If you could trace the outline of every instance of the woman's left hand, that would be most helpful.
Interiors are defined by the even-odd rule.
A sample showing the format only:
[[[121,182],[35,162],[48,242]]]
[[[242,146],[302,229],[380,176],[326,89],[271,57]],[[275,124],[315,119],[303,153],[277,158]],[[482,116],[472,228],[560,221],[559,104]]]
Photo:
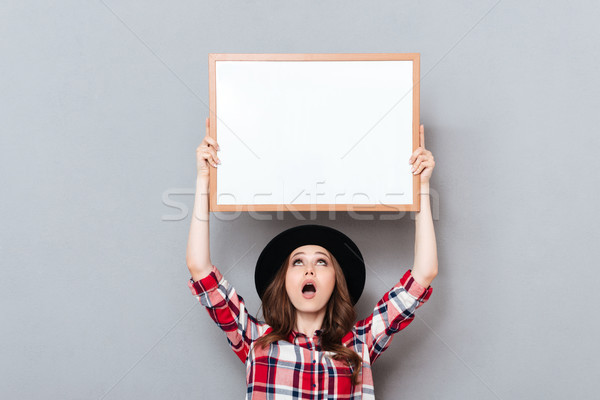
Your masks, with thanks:
[[[413,164],[411,171],[414,175],[421,174],[421,183],[428,183],[432,174],[435,165],[434,156],[430,151],[425,149],[424,136],[424,125],[420,125],[420,146],[413,153],[409,160],[409,164]]]

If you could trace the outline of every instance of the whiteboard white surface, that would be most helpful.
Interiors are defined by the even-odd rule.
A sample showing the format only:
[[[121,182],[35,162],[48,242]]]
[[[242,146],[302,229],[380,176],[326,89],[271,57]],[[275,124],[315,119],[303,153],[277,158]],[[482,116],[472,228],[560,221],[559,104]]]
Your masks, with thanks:
[[[222,162],[217,169],[217,205],[314,204],[411,204],[413,200],[413,179],[408,161],[412,151],[413,105],[413,61],[216,61],[216,131],[221,150],[218,155]]]

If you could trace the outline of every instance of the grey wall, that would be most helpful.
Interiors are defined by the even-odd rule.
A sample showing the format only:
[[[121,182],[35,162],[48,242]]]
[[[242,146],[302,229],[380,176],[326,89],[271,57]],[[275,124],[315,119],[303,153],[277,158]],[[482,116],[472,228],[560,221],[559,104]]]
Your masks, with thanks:
[[[596,1],[505,1],[415,2],[301,1],[125,2],[105,1],[7,2],[0,13],[0,83],[2,200],[1,204],[0,355],[0,397],[18,399],[243,399],[244,367],[229,348],[225,338],[188,290],[185,254],[190,215],[165,204],[165,197],[192,207],[195,176],[195,149],[203,136],[208,100],[208,52],[272,53],[421,52],[421,121],[426,126],[426,145],[437,159],[431,182],[440,271],[430,300],[374,366],[376,394],[379,399],[458,399],[591,398],[597,385],[599,324],[593,306],[599,304],[598,233],[599,136],[598,81],[600,7]],[[415,220],[408,214],[389,220],[359,220],[355,215],[303,214],[299,216],[265,213],[261,221],[246,214],[211,216],[211,258],[245,298],[252,313],[260,306],[253,285],[253,269],[260,250],[276,233],[300,223],[323,223],[344,231],[358,243],[369,266],[365,293],[357,306],[361,319],[413,262]]]

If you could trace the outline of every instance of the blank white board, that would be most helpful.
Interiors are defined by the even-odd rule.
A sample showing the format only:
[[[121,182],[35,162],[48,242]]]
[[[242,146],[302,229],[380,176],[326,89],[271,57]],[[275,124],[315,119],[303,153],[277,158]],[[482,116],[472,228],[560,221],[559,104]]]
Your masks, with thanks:
[[[368,210],[373,211],[418,210],[418,202],[414,187],[420,180],[410,172],[408,160],[418,143],[418,54],[214,54],[210,54],[211,134],[219,142],[221,165],[211,169],[211,211],[258,210]]]

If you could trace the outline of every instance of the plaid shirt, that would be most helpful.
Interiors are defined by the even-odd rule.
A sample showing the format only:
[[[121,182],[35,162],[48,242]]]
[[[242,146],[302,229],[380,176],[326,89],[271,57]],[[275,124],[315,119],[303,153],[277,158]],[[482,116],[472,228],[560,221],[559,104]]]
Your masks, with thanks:
[[[334,353],[322,350],[320,343],[321,330],[317,330],[312,338],[296,331],[291,333],[287,341],[273,342],[269,348],[254,347],[254,342],[263,335],[272,331],[272,327],[248,314],[243,299],[213,265],[211,274],[196,282],[188,281],[188,286],[193,294],[207,310],[210,316],[225,333],[230,346],[246,367],[247,392],[245,398],[254,400],[321,399],[374,399],[374,391],[371,365],[390,344],[394,333],[408,326],[414,318],[414,311],[428,300],[432,292],[432,287],[425,288],[415,281],[411,274],[411,270],[407,270],[398,283],[378,301],[372,314],[355,324],[353,328],[342,340],[342,344],[352,349],[362,357],[362,371],[359,377],[360,383],[353,387],[351,383],[352,369],[347,363],[330,358]]]

